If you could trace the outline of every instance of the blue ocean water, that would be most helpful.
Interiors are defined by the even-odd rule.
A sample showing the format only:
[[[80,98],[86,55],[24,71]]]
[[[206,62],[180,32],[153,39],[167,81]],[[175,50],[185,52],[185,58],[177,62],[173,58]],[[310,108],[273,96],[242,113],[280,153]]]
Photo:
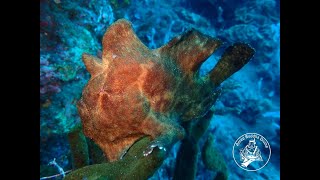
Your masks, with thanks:
[[[168,42],[172,38],[191,28],[196,29],[213,37],[217,37],[225,42],[221,50],[215,53],[202,65],[200,75],[206,74],[212,69],[226,47],[235,42],[246,42],[257,50],[252,60],[243,68],[222,84],[225,90],[214,106],[215,112],[209,128],[200,141],[199,146],[202,147],[209,134],[213,135],[216,148],[220,151],[227,165],[230,179],[280,179],[280,52],[280,27],[279,0],[99,0],[40,0],[40,105],[41,109],[40,120],[40,177],[46,177],[60,173],[59,168],[66,172],[72,169],[70,155],[70,149],[66,135],[74,125],[81,122],[75,105],[80,96],[82,89],[90,77],[84,66],[80,55],[84,52],[101,57],[101,43],[102,37],[109,25],[118,19],[125,18],[131,21],[138,36],[149,48],[157,48]],[[235,140],[245,133],[258,133],[268,140],[272,152],[269,161],[265,167],[258,171],[251,172],[241,169],[235,162],[232,151]],[[180,144],[178,142],[171,150],[167,158],[159,169],[150,179],[172,179],[176,155]],[[216,172],[207,169],[199,157],[196,179],[214,179]],[[57,166],[47,165],[55,159]],[[61,175],[50,179],[61,179]]]

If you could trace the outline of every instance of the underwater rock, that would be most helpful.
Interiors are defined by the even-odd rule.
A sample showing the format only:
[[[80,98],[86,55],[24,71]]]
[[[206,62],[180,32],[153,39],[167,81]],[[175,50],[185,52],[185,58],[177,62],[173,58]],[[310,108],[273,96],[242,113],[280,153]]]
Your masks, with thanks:
[[[83,90],[82,96],[77,105],[82,122],[84,134],[93,140],[102,149],[109,161],[115,161],[121,159],[126,152],[137,140],[146,135],[151,136],[153,140],[143,154],[148,156],[156,146],[163,150],[168,149],[185,135],[184,129],[179,123],[203,117],[212,106],[219,94],[219,86],[223,81],[243,67],[253,56],[254,51],[249,45],[242,43],[237,43],[227,48],[215,68],[204,77],[199,76],[198,71],[202,63],[223,43],[219,40],[205,35],[195,30],[191,30],[173,39],[167,44],[157,49],[150,50],[141,42],[133,31],[130,22],[122,19],[112,24],[105,33],[102,42],[103,48],[102,59],[83,53],[83,60],[87,69],[91,75],[91,79]]]

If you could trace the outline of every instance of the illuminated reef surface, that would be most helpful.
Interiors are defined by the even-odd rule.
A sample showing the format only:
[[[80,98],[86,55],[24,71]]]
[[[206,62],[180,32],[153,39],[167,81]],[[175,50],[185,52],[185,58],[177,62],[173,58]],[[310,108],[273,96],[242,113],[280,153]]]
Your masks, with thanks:
[[[76,102],[81,96],[82,89],[89,80],[90,76],[81,60],[81,56],[84,52],[102,58],[102,38],[107,28],[118,19],[125,18],[131,21],[139,39],[151,49],[155,49],[168,42],[173,38],[191,28],[220,39],[225,43],[201,65],[199,73],[201,77],[209,72],[215,65],[227,46],[239,41],[245,42],[251,45],[256,51],[254,58],[243,68],[222,84],[222,92],[214,107],[215,111],[214,116],[207,131],[199,141],[199,147],[203,146],[209,134],[213,134],[214,143],[225,159],[229,173],[229,179],[279,179],[279,131],[280,127],[279,104],[280,75],[279,38],[279,1],[267,0],[253,0],[244,2],[231,0],[221,1],[200,1],[192,0],[188,3],[176,0],[141,1],[131,0],[129,4],[121,3],[125,1],[83,1],[79,0],[61,1],[53,1],[43,0],[39,2],[41,7],[40,18],[40,105],[41,109],[40,128],[40,161],[41,165],[40,177],[48,176],[59,173],[55,167],[48,166],[49,162],[56,158],[56,162],[66,171],[72,168],[70,149],[66,134],[80,121],[76,106]],[[270,143],[272,150],[272,155],[269,163],[262,169],[255,173],[245,172],[234,163],[232,155],[232,147],[234,142],[238,137],[247,132],[255,132],[264,136]],[[175,160],[180,141],[174,145],[163,164],[150,179],[169,179],[173,177]],[[201,160],[198,160],[196,179],[213,179],[217,173],[206,168]]]

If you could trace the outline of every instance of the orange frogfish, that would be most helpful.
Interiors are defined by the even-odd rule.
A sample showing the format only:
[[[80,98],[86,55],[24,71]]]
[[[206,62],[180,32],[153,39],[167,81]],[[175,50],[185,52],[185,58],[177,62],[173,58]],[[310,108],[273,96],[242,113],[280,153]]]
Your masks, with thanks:
[[[206,35],[193,29],[186,32],[174,38],[165,45],[156,49],[150,49],[141,42],[133,30],[131,23],[124,19],[120,19],[111,25],[104,34],[102,42],[103,48],[101,59],[84,53],[82,59],[91,77],[83,90],[81,99],[77,103],[78,111],[81,118],[84,134],[95,142],[102,150],[109,161],[115,161],[121,158],[132,145],[139,139],[145,136],[150,136],[153,140],[143,153],[146,157],[156,147],[164,150],[169,149],[173,144],[185,137],[185,132],[180,123],[203,117],[209,110],[219,95],[219,85],[226,79],[243,67],[252,57],[255,49],[244,43],[235,43],[227,48],[214,68],[206,76],[199,76],[200,65],[222,44],[221,40]]]

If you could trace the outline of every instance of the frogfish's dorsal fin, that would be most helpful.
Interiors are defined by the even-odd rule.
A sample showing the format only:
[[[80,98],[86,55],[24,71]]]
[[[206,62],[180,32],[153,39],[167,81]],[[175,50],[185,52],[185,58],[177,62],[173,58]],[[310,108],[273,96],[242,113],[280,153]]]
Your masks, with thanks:
[[[95,76],[95,75],[100,73],[102,70],[102,68],[101,59],[97,57],[84,53],[82,55],[82,59],[86,67],[86,68],[91,75],[91,76]]]
[[[219,86],[221,83],[233,74],[242,68],[253,56],[255,52],[255,51],[250,45],[243,43],[236,43],[227,48],[221,58],[213,69],[208,75],[213,83],[215,87]]]
[[[184,73],[191,74],[197,72],[203,62],[223,43],[219,39],[215,39],[200,32],[193,29],[173,39],[167,44],[156,50],[162,55],[160,56],[165,56],[169,59],[175,61],[177,65],[181,68]]]
[[[113,60],[111,59],[116,59],[116,57],[125,57],[127,60],[129,56],[133,58],[138,58],[139,54],[148,53],[148,48],[142,43],[133,30],[130,22],[124,19],[119,19],[121,20],[118,20],[109,27],[105,33],[102,40],[103,50],[102,59],[103,63],[106,61]]]

